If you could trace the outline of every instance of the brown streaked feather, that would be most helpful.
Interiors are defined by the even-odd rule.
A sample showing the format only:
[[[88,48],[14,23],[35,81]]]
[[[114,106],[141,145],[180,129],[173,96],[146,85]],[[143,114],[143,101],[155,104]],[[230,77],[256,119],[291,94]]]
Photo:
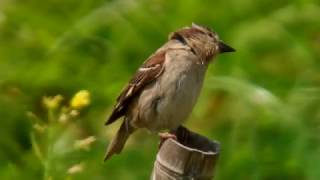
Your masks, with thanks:
[[[199,33],[204,33],[204,32],[196,28],[190,28],[188,29],[183,29],[177,32],[178,33],[183,37],[187,39],[192,37],[193,36],[194,36]]]
[[[118,97],[117,99],[117,103],[114,108],[106,123],[104,124],[108,125],[112,123],[122,116],[124,116],[130,103],[133,98],[140,94],[141,90],[148,84],[150,83],[158,77],[160,76],[163,71],[163,64],[165,60],[166,51],[162,50],[157,52],[147,59],[141,67],[129,82],[127,86],[123,89],[121,93]]]

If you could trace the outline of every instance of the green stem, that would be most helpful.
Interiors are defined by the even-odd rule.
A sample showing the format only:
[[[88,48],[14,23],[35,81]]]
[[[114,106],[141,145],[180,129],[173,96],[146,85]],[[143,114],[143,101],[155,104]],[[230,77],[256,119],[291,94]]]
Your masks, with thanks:
[[[48,120],[47,137],[47,148],[46,159],[44,165],[44,180],[52,180],[51,170],[52,170],[53,163],[52,161],[53,157],[53,153],[54,135],[54,126],[55,128],[54,119],[54,113],[53,109],[49,109],[48,112]]]
[[[33,150],[36,156],[41,162],[43,164],[44,164],[44,160],[43,153],[42,153],[40,148],[36,140],[35,135],[32,131],[30,134],[30,137]]]
[[[48,124],[51,125],[53,124],[54,120],[54,110],[52,109],[48,109]]]

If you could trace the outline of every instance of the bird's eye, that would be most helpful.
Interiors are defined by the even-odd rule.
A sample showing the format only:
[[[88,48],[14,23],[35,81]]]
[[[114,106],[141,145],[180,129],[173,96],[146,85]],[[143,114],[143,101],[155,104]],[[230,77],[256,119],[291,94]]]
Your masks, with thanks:
[[[207,34],[211,37],[213,37],[213,34],[211,33]]]

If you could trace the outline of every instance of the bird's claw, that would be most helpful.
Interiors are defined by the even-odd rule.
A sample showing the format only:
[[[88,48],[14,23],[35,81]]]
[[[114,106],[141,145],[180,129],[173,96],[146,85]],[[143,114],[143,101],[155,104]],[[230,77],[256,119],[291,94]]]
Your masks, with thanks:
[[[160,149],[163,144],[166,140],[171,138],[172,139],[176,140],[177,142],[177,136],[175,134],[167,132],[163,132],[165,133],[158,133],[159,137],[160,137],[160,141],[158,149]]]

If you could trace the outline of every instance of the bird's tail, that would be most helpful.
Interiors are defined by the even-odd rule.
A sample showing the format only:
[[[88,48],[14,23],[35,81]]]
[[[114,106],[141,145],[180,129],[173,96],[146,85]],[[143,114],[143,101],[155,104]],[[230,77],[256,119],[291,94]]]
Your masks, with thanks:
[[[132,126],[131,126],[129,122],[125,119],[121,125],[116,135],[108,146],[105,156],[104,161],[108,160],[113,154],[119,154],[122,150],[128,138],[135,130],[136,129]]]

